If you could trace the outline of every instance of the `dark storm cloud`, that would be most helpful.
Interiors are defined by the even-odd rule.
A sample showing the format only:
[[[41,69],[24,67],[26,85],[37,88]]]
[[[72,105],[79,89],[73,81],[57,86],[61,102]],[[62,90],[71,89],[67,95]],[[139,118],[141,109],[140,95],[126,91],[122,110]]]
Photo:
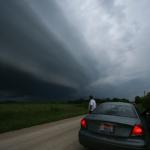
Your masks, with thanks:
[[[58,98],[56,99],[65,98],[70,98],[68,93],[72,94],[70,93],[76,92],[73,88],[67,87],[62,85],[44,82],[40,80],[34,76],[26,72],[20,71],[7,65],[8,64],[2,64],[0,65],[1,71],[0,77],[1,81],[0,92],[0,98],[5,98],[10,97],[10,96],[15,98],[18,97],[24,97],[28,96],[28,98],[33,97],[33,96],[37,98],[39,97],[48,98]]]
[[[60,1],[56,0],[11,0],[2,0],[0,3],[0,56],[1,72],[0,79],[1,83],[0,87],[2,95],[6,95],[8,90],[11,96],[13,93],[23,95],[45,95],[53,97],[82,96],[93,93],[97,96],[107,97],[112,96],[116,97],[121,96],[130,97],[136,95],[145,89],[148,90],[150,86],[147,83],[150,73],[148,64],[149,60],[149,26],[148,17],[150,13],[148,6],[148,1],[141,2],[126,0],[128,1],[114,0],[107,1],[103,0],[78,0],[74,1],[64,0]],[[145,12],[141,10],[147,10]]]
[[[78,52],[79,52],[78,46],[77,44],[81,45],[80,42],[77,38],[74,31],[71,31],[72,29],[66,19],[53,1],[20,1],[16,0],[12,1],[0,1],[0,20],[1,24],[0,33],[0,53],[1,63],[7,65],[1,65],[1,84],[1,90],[16,90],[20,93],[32,93],[38,95],[36,92],[45,93],[48,95],[52,95],[59,96],[63,94],[63,98],[67,95],[72,95],[72,93],[77,93],[81,86],[85,86],[92,78],[85,73],[89,72],[86,67],[90,65],[81,64],[78,56],[82,55],[82,53],[78,54],[75,56],[63,41],[66,37],[73,42],[71,46],[75,48],[72,48]],[[46,16],[50,18],[49,27],[46,26],[44,21],[40,17],[40,12],[43,16],[48,15]],[[59,37],[59,35],[62,31],[64,37]],[[55,28],[59,33],[54,32]],[[35,12],[39,12],[39,15]],[[91,60],[85,57],[83,58]],[[78,44],[76,40],[79,41]],[[5,66],[9,66],[8,68]]]

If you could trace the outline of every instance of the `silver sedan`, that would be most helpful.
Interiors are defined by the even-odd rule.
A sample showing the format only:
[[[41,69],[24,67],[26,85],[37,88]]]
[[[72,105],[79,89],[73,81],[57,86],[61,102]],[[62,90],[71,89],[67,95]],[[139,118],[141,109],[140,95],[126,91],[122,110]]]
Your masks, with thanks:
[[[81,121],[81,128],[79,132],[79,140],[80,144],[86,147],[91,148],[96,148],[100,149],[104,148],[109,149],[119,149],[124,150],[122,149],[141,150],[146,150],[148,149],[149,137],[149,133],[145,122],[136,108],[133,104],[120,102],[106,102],[101,104],[94,110],[92,114],[89,114],[84,117]]]

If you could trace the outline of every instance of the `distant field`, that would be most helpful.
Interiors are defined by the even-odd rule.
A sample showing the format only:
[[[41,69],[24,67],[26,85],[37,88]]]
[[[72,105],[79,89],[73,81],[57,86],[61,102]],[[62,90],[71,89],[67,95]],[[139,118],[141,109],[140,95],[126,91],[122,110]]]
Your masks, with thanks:
[[[0,104],[0,133],[12,130],[28,127],[35,125],[54,121],[71,117],[87,113],[87,104],[75,104],[55,103],[5,103],[7,104]]]

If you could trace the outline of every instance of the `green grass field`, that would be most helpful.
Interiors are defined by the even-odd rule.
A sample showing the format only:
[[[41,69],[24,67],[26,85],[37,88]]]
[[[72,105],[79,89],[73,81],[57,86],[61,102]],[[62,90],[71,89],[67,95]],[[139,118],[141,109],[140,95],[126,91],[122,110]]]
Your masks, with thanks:
[[[71,117],[87,113],[87,105],[85,104],[75,104],[55,103],[5,103],[4,104],[0,104],[0,133],[12,130],[28,127],[35,125],[54,121]]]

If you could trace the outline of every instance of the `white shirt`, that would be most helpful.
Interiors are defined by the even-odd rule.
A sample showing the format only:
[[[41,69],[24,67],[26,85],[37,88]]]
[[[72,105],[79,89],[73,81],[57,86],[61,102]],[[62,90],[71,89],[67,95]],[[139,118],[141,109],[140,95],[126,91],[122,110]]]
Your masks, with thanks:
[[[96,101],[93,99],[91,99],[89,103],[89,109],[90,111],[92,111],[96,108]],[[91,110],[90,109],[90,105],[91,106]]]

